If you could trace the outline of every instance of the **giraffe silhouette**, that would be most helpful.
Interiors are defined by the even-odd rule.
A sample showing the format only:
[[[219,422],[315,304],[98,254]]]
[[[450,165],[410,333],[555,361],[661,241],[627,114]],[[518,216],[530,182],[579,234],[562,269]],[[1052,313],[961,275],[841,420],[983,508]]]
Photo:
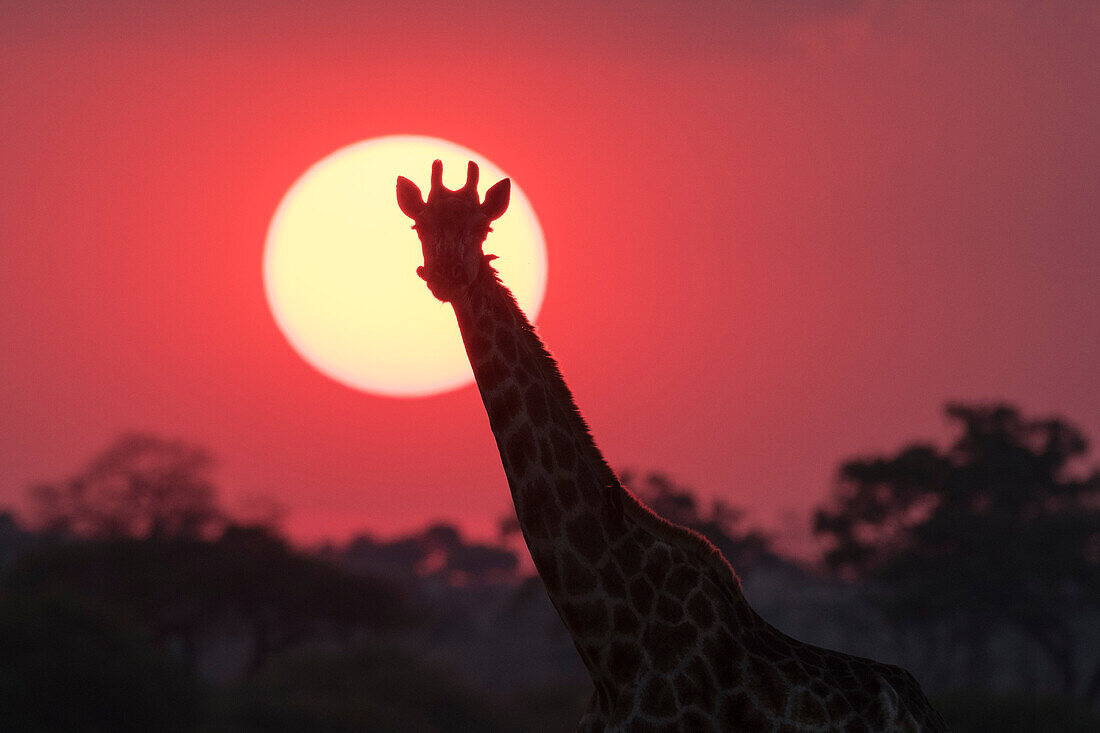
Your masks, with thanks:
[[[494,184],[479,201],[477,164],[469,162],[466,185],[455,191],[443,187],[441,161],[433,162],[428,200],[408,178],[396,179],[399,209],[414,220],[425,262],[417,271],[435,297],[452,305],[500,453],[521,528],[535,566],[596,687],[578,731],[946,731],[945,724],[926,699],[914,678],[901,668],[804,644],[781,633],[756,614],[744,598],[737,576],[719,551],[701,535],[658,517],[626,490],[600,453],[557,366],[509,290],[503,285],[483,248],[491,223],[506,211],[511,190],[508,178]]]

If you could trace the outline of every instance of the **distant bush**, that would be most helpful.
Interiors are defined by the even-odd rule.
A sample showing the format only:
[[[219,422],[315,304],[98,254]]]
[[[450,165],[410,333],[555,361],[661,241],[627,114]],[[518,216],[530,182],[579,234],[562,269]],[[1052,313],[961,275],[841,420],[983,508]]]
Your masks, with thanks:
[[[39,596],[7,593],[0,595],[0,647],[3,651],[0,666],[0,731],[110,731],[117,733],[160,731],[166,733],[194,730],[197,714],[197,692],[180,667],[113,615],[84,601],[56,594]]]
[[[1057,697],[1042,697],[1027,693],[993,693],[982,691],[957,691],[936,696],[932,702],[945,719],[953,733],[987,733],[994,730],[1000,733],[1033,733],[1044,731],[1063,733],[1094,733],[1100,729],[1100,717],[1093,712],[1088,705],[1079,701]]]
[[[503,730],[491,705],[450,673],[399,650],[362,647],[349,652],[328,653],[318,650],[303,650],[283,655],[264,668],[255,678],[225,693],[219,707],[222,724],[213,729],[263,733],[359,733],[366,730],[381,733],[428,733],[448,731],[495,732]]]
[[[575,730],[592,696],[592,687],[588,683],[577,686],[558,686],[514,693],[500,699],[500,704],[505,725],[504,730],[526,733],[558,733]]]
[[[234,619],[246,625],[252,647],[247,672],[258,670],[272,653],[303,643],[329,630],[347,634],[356,628],[388,629],[416,623],[420,613],[392,582],[353,574],[297,550],[265,528],[230,525],[215,539],[160,538],[138,539],[128,538],[68,541],[24,554],[6,579],[7,587],[31,594],[54,588],[111,607],[140,623],[163,648],[178,647],[187,669],[194,674],[198,666],[196,642],[222,619]]]

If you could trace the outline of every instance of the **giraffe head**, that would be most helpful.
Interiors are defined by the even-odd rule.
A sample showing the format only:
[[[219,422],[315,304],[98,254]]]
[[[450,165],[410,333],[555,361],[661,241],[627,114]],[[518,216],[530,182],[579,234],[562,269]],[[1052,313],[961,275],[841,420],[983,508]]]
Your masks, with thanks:
[[[501,216],[509,205],[510,181],[506,178],[493,185],[486,193],[484,202],[479,201],[477,191],[478,165],[469,161],[466,184],[459,190],[451,191],[442,184],[442,162],[436,159],[432,166],[431,187],[426,203],[417,185],[400,175],[397,180],[397,198],[400,209],[415,222],[414,227],[422,243],[424,265],[417,268],[417,274],[424,279],[433,295],[441,301],[452,301],[462,296],[481,271],[485,261],[494,257],[482,254],[482,246],[490,229],[490,222]]]

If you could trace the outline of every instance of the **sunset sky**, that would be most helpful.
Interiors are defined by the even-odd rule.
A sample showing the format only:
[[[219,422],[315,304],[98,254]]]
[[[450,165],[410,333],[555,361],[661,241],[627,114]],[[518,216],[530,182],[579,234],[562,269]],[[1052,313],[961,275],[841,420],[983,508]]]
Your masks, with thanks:
[[[1096,2],[514,2],[164,3],[5,2],[0,29],[0,504],[21,504],[28,484],[68,477],[123,431],[142,430],[207,446],[220,457],[216,477],[230,508],[266,494],[287,507],[286,529],[303,542],[365,530],[388,535],[449,518],[485,537],[511,508],[503,471],[475,388],[415,401],[373,397],[336,383],[301,360],[277,328],[263,294],[261,259],[268,223],[288,187],[315,161],[356,140],[401,133],[437,136],[481,152],[514,176],[541,219],[548,247],[548,284],[538,325],[612,466],[662,470],[678,481],[747,509],[750,522],[784,532],[779,543],[797,545],[812,510],[828,494],[840,459],[945,436],[944,401],[1008,399],[1029,414],[1065,416],[1100,442],[1100,9]],[[395,171],[427,185],[428,159],[418,171]],[[395,246],[418,247],[412,232]]]

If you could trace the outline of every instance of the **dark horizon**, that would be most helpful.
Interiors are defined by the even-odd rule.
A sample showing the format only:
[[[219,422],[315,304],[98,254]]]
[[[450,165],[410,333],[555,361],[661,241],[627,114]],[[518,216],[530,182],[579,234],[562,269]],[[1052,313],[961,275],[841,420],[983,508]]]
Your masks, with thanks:
[[[514,522],[503,527],[498,543],[478,543],[453,524],[438,523],[392,541],[368,537],[306,551],[294,548],[276,528],[225,514],[204,447],[132,434],[111,446],[70,481],[35,488],[32,498],[46,524],[30,532],[0,510],[0,639],[9,653],[0,674],[4,689],[19,690],[0,711],[0,723],[17,729],[80,729],[86,725],[121,731],[481,730],[494,733],[565,729],[577,721],[592,686],[539,577],[532,574]],[[666,475],[627,476],[628,485],[659,515],[708,537],[737,570],[737,586],[766,621],[801,640],[908,668],[956,733],[990,730],[1095,730],[1100,692],[1100,657],[1096,656],[1100,472],[1082,434],[1066,422],[1036,419],[1008,406],[954,404],[945,410],[954,427],[951,445],[910,444],[894,455],[865,454],[840,466],[843,485],[816,514],[815,528],[828,537],[830,552],[811,570],[776,555],[768,540],[746,527],[737,506],[712,504]]]

